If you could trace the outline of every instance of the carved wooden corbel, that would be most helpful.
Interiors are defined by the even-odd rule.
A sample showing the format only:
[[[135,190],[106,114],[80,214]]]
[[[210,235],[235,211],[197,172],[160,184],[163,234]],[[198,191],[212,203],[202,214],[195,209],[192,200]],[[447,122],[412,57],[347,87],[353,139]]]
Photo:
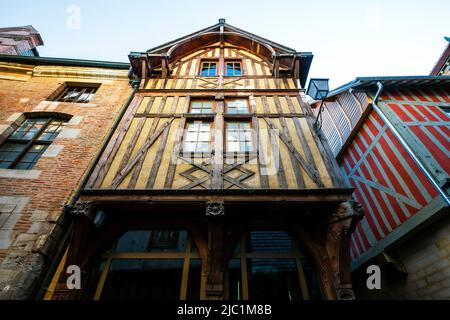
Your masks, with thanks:
[[[225,211],[224,202],[222,201],[210,201],[206,203],[206,217],[214,217],[223,216],[225,215]]]

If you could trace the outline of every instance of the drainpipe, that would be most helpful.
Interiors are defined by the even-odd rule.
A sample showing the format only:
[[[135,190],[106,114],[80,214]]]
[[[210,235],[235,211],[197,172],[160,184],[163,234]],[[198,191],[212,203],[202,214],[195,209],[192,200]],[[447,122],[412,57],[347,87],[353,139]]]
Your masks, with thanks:
[[[433,185],[442,197],[447,205],[450,206],[450,197],[446,193],[439,185],[435,180],[428,170],[422,163],[421,161],[407,143],[395,127],[377,105],[377,102],[381,93],[383,89],[382,83],[378,80],[377,85],[378,89],[372,103],[372,106],[375,111],[383,120],[391,130],[399,141],[401,145],[405,148],[407,152]]]

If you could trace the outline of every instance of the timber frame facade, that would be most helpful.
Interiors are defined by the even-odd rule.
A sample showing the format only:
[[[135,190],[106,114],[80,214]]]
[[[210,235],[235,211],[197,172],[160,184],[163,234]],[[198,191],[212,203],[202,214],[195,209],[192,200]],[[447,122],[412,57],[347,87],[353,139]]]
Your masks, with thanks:
[[[449,299],[449,288],[448,239],[450,204],[450,165],[449,161],[450,149],[449,129],[450,125],[450,76],[446,75],[424,76],[362,77],[330,92],[324,104],[322,133],[326,138],[348,184],[355,188],[355,199],[363,205],[366,211],[365,218],[361,220],[352,236],[350,248],[354,286],[357,295],[362,298],[397,299]],[[375,293],[366,289],[366,267],[373,264],[380,265],[384,278],[381,290]],[[312,103],[313,110],[318,113],[320,102]]]
[[[277,259],[294,263],[299,290],[296,299],[308,299],[315,296],[325,299],[354,299],[350,275],[350,237],[363,213],[359,204],[352,201],[353,188],[348,188],[329,148],[313,129],[314,115],[304,99],[304,87],[313,55],[299,52],[229,25],[222,18],[218,24],[142,53],[132,52],[129,57],[131,64],[130,76],[135,86],[133,93],[87,174],[75,204],[69,211],[73,220],[68,248],[55,273],[46,295],[46,299],[97,299],[120,298],[113,283],[118,279],[118,260],[180,260],[181,284],[178,299],[256,299],[253,286],[258,281],[250,264],[261,266]],[[120,251],[126,234],[143,230],[166,230],[164,243],[154,252],[148,244],[143,250]],[[276,248],[271,253],[251,251],[245,241],[255,241],[257,236],[268,237],[269,245],[273,244],[275,234],[293,244],[289,252]],[[82,290],[67,290],[65,267],[78,264],[83,272]],[[166,251],[172,241],[179,241],[183,234],[187,235],[182,250]],[[239,264],[237,275],[240,281],[232,282],[232,261]],[[192,262],[198,262],[199,278],[191,278]],[[319,294],[312,293],[312,278],[318,281]],[[310,271],[305,270],[304,258],[310,259],[312,267]],[[230,291],[235,283],[239,285],[237,296]],[[171,280],[168,276],[162,286],[171,287]],[[198,281],[200,286],[191,288],[192,284]],[[145,298],[151,297],[146,288]],[[168,297],[161,293],[158,298]]]

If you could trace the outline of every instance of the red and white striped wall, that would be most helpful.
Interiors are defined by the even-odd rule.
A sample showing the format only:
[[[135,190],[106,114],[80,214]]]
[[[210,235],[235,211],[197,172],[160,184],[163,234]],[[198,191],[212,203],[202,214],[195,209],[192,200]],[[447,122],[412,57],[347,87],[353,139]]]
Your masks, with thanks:
[[[351,243],[351,255],[354,260],[358,260],[384,239],[428,205],[440,195],[427,176],[423,173],[378,114],[373,109],[339,160],[342,172],[350,185],[355,188],[355,198],[366,208],[366,216],[358,226]],[[447,105],[450,101],[450,94],[440,89],[390,89],[384,91],[378,105],[437,181],[446,180],[450,175],[450,117],[440,104]]]

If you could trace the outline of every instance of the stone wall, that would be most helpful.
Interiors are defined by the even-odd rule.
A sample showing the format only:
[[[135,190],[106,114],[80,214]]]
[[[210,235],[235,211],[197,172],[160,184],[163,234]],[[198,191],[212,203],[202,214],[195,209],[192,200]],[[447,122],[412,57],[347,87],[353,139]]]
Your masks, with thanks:
[[[367,278],[364,272],[366,266],[362,266],[353,276],[357,298],[362,299],[441,299],[450,300],[450,216],[447,215],[395,248],[389,251],[389,255],[404,268],[405,273],[400,272],[391,265],[391,268],[382,267],[382,290],[367,290],[364,285]],[[371,263],[376,264],[378,261],[372,261]]]

